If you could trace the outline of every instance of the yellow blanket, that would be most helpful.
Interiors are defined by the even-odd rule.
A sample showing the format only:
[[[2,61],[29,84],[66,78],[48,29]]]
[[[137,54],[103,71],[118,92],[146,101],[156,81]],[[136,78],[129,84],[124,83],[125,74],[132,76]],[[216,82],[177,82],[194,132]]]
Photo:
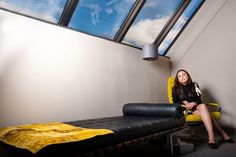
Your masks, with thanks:
[[[26,149],[34,153],[38,152],[41,149],[48,145],[55,144],[63,143],[72,142],[78,141],[91,138],[96,136],[99,135],[103,135],[111,133],[114,133],[110,130],[104,129],[91,129],[76,127],[68,124],[57,122],[50,122],[52,123],[37,124],[33,124],[9,127],[4,128],[0,129],[0,140],[7,144],[12,145],[16,147]]]

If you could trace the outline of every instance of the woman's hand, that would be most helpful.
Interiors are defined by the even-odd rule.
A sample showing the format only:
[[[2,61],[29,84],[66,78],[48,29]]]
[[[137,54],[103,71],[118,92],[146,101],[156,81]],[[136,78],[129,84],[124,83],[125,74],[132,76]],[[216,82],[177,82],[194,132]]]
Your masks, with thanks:
[[[190,102],[192,103],[188,103],[186,106],[187,109],[191,109],[198,104],[195,102]]]
[[[189,109],[187,107],[189,103],[188,101],[183,101],[184,106],[183,104],[182,106],[187,109]]]

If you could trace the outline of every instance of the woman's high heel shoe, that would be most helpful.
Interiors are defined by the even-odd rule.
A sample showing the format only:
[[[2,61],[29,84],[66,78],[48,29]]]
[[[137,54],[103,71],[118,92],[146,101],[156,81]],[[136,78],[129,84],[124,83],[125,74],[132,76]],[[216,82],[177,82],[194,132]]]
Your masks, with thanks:
[[[214,143],[208,143],[208,146],[212,149],[217,149],[219,147]]]
[[[227,143],[234,143],[234,141],[230,138],[226,140],[224,139],[223,141]]]

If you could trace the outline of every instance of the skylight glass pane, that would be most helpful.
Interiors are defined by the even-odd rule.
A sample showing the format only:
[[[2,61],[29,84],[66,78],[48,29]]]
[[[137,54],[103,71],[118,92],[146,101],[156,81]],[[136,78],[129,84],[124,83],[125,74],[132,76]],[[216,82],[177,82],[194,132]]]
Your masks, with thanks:
[[[98,36],[113,39],[120,27],[132,8],[135,2],[135,0],[79,0],[79,2],[68,26],[68,27],[73,28],[77,30]]]
[[[161,31],[169,19],[172,15],[177,9],[180,5],[182,1],[183,0],[147,0],[144,5],[142,9],[132,25],[129,30],[122,42],[139,47],[141,48],[144,44],[149,43],[153,43],[155,39]]]
[[[160,43],[159,49],[159,53],[163,55],[164,54],[166,54],[166,52],[165,52],[169,47],[178,34],[186,23],[190,18],[193,14],[196,9],[200,6],[203,1],[204,0],[192,0],[181,16],[175,24],[171,30],[161,44]]]
[[[37,18],[56,23],[58,22],[64,8],[67,1],[68,0],[0,0],[0,7],[13,11],[21,13],[27,15]]]

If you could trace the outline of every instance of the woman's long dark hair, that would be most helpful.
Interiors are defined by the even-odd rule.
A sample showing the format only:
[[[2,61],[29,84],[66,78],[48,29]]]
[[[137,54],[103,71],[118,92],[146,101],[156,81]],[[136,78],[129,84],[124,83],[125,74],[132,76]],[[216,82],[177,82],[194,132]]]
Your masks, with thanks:
[[[190,74],[185,70],[183,69],[181,69],[177,71],[174,82],[173,92],[174,92],[182,98],[184,97],[184,93],[182,87],[182,86],[178,79],[178,73],[182,71],[186,73],[188,77],[188,80],[187,85],[190,85],[192,88],[190,92],[191,93],[188,93],[189,96],[193,96],[195,93],[195,88],[194,83],[191,78]]]

